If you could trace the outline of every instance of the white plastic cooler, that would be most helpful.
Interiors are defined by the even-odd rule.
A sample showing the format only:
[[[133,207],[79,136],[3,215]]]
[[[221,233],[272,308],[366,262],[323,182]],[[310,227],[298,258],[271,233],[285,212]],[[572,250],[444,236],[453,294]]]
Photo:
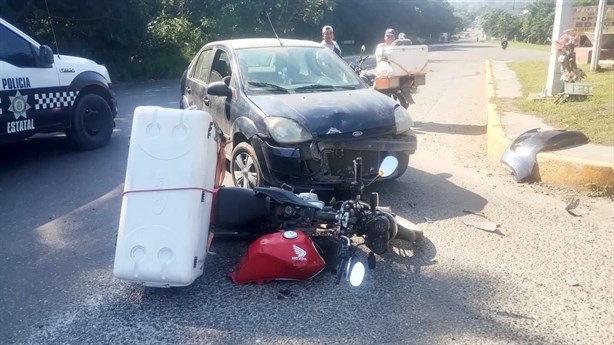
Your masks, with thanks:
[[[427,74],[428,54],[428,46],[424,45],[406,45],[402,46],[381,46],[376,49],[375,55],[377,63],[376,74],[383,76],[401,76]]]
[[[211,190],[214,186],[217,152],[216,132],[210,115],[204,111],[172,109],[148,106],[136,108],[133,120],[113,272],[117,278],[151,286],[164,287],[189,285],[202,274],[207,247],[212,198]]]

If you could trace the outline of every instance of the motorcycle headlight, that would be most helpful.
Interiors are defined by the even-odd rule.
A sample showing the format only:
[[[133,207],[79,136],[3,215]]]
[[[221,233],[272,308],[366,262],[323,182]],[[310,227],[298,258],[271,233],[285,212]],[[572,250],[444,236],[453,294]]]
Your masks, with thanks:
[[[310,132],[297,122],[293,120],[281,117],[266,117],[264,120],[270,134],[275,141],[282,144],[293,144],[311,141],[313,138]]]
[[[397,106],[394,111],[396,130],[396,135],[410,130],[413,125],[413,121],[410,115],[406,109],[400,106]]]

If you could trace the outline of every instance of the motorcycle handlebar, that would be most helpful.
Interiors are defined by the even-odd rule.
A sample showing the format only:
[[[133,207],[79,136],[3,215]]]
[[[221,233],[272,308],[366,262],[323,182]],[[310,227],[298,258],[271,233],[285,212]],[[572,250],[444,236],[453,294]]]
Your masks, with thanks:
[[[336,221],[337,219],[337,212],[320,211],[316,211],[316,218],[319,219],[327,221]]]

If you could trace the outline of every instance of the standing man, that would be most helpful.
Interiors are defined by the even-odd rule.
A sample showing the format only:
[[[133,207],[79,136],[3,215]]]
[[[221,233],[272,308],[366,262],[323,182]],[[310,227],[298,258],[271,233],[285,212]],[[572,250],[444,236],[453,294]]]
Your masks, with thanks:
[[[379,44],[378,44],[377,48],[384,46],[390,46],[396,39],[396,32],[394,29],[390,28],[385,31],[384,42]]]
[[[412,45],[413,43],[410,38],[409,38],[403,33],[399,33],[398,35],[398,39],[393,42],[393,45],[400,45],[398,46],[407,45]]]
[[[334,31],[332,27],[332,26],[327,25],[322,28],[322,36],[323,40],[321,43],[326,47],[332,50],[339,56],[341,56],[341,50],[339,46],[335,40],[334,39]]]

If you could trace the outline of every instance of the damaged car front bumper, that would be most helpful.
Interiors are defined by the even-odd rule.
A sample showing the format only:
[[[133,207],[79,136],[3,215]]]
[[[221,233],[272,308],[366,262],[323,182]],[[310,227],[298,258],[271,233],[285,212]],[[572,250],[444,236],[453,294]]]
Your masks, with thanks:
[[[281,185],[285,182],[299,188],[321,190],[332,190],[336,185],[353,181],[353,160],[360,156],[363,161],[363,178],[373,178],[378,174],[381,161],[387,156],[392,155],[403,161],[417,150],[417,139],[415,134],[410,131],[399,135],[348,140],[317,140],[290,147],[277,146],[259,138],[253,138],[252,143],[259,155],[263,177],[272,185]]]

